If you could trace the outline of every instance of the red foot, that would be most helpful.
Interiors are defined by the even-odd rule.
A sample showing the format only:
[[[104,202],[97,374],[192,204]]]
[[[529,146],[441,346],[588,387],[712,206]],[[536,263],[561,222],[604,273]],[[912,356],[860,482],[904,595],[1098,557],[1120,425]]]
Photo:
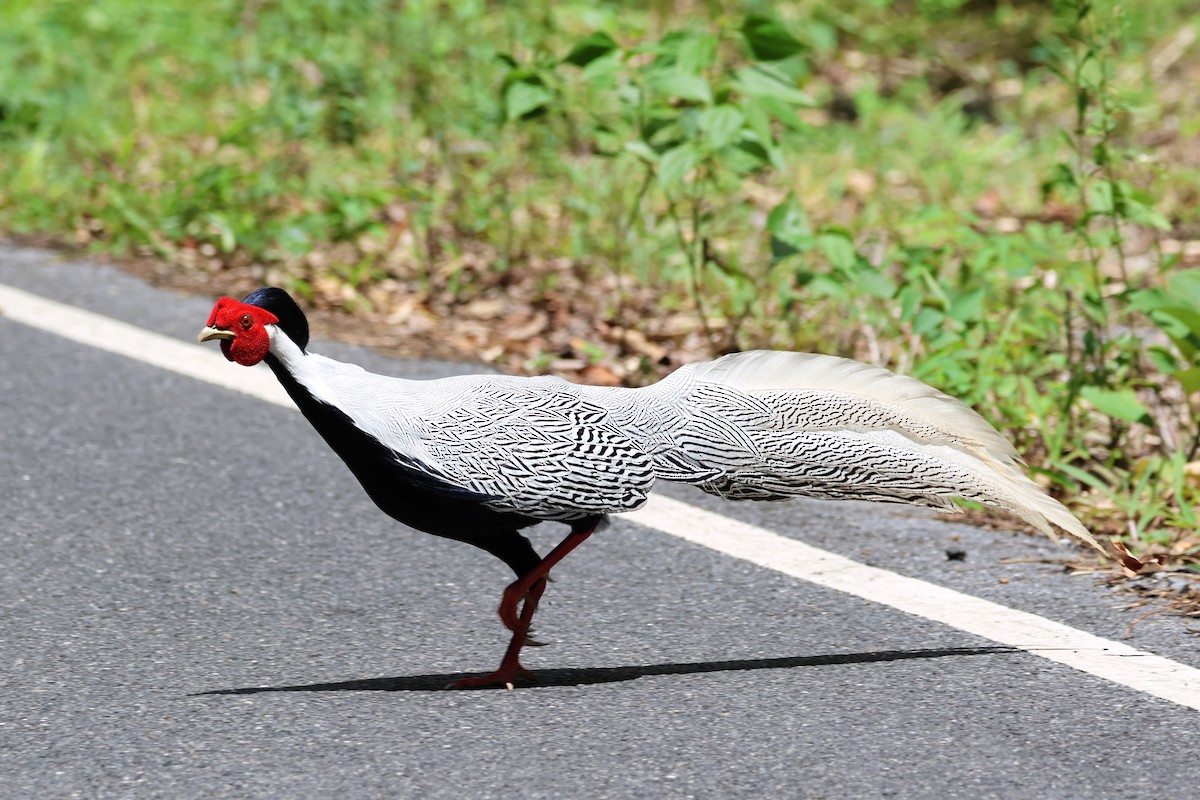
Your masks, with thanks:
[[[465,678],[453,682],[447,685],[446,689],[464,689],[505,688],[512,690],[519,684],[532,683],[536,682],[536,676],[518,663],[512,666],[502,665],[500,669],[487,675]]]
[[[520,665],[518,657],[521,650],[526,644],[535,644],[528,640],[531,622],[545,588],[549,570],[591,534],[603,518],[594,516],[586,528],[575,529],[545,558],[532,570],[505,589],[498,612],[503,623],[513,634],[499,669],[487,675],[461,679],[448,685],[448,689],[472,689],[504,686],[511,690],[516,684],[536,681],[535,675]]]

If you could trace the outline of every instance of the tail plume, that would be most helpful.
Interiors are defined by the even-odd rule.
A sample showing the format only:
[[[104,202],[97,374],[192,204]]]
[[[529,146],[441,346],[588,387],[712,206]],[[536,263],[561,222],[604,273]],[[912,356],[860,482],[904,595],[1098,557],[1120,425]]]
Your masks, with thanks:
[[[1028,478],[1016,450],[989,423],[962,402],[915,379],[856,361],[825,355],[753,350],[686,367],[668,380],[689,420],[688,429],[675,437],[676,447],[662,457],[671,464],[669,479],[695,483],[708,492],[733,499],[767,499],[800,496],[910,503],[957,512],[953,498],[960,497],[1011,513],[1050,536],[1055,525],[1102,552],[1106,551],[1072,513]],[[696,465],[689,478],[680,463]]]

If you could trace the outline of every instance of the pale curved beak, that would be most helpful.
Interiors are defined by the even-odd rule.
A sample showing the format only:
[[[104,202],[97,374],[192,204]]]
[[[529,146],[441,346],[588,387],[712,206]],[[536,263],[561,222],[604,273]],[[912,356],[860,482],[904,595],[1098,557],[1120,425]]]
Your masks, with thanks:
[[[207,341],[215,339],[226,340],[232,340],[236,338],[236,334],[233,331],[207,326],[200,331],[197,337],[197,343],[203,343]]]

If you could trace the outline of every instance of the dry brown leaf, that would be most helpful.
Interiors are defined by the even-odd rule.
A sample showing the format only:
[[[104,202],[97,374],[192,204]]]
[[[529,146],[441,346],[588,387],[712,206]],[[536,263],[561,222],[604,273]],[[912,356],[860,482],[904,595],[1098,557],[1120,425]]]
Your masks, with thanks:
[[[1116,559],[1121,565],[1123,570],[1127,577],[1136,577],[1139,572],[1146,564],[1133,556],[1122,542],[1114,541],[1110,543]]]
[[[619,386],[622,382],[620,376],[607,366],[600,364],[589,364],[579,371],[578,378],[580,382],[593,385],[610,386]]]

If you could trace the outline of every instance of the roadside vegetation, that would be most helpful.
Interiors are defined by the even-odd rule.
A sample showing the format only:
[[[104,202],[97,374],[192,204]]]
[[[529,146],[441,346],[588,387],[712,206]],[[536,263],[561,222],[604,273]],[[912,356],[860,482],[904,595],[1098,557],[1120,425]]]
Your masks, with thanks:
[[[1013,439],[1042,478],[1090,523],[1162,570],[1200,573],[1195,505],[1200,491],[1200,106],[1197,24],[1183,0],[1135,3],[936,0],[493,3],[420,0],[160,0],[7,0],[0,15],[0,227],[11,235],[115,254],[166,281],[231,294],[265,282],[281,284],[324,312],[324,326],[391,349],[485,360],[515,372],[551,371],[591,382],[640,383],[692,359],[757,347],[817,350],[861,358],[907,372],[967,401]]]

